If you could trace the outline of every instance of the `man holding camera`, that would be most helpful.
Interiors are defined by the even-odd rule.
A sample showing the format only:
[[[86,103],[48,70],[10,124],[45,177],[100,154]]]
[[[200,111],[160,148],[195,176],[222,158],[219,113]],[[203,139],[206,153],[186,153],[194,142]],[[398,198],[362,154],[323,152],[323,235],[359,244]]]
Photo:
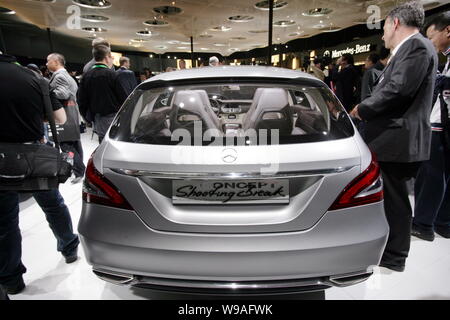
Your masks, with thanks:
[[[0,118],[4,121],[0,129],[0,142],[7,143],[26,144],[43,142],[45,113],[44,95],[40,83],[40,79],[32,71],[18,65],[14,57],[0,54]],[[19,194],[15,191],[0,191],[0,284],[8,294],[18,294],[26,287],[22,275],[27,271],[21,260],[21,235],[19,227]],[[77,248],[79,244],[78,236],[73,233],[72,223],[69,211],[58,189],[47,191],[34,192],[33,197],[45,213],[48,222],[57,240],[57,248],[65,258],[66,263],[77,261]],[[66,120],[66,115],[62,105],[58,103],[56,98],[51,96],[52,100],[54,118],[56,123],[63,124]]]

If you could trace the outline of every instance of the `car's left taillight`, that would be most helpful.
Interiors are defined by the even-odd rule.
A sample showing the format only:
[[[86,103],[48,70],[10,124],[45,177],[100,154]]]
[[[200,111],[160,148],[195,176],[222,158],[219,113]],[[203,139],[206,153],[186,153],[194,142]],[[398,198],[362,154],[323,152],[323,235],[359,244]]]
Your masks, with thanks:
[[[368,168],[357,177],[349,184],[345,188],[328,210],[335,210],[358,206],[370,204],[382,201],[384,197],[383,190],[383,184],[379,165],[376,160],[376,156],[372,152],[372,159]]]
[[[88,162],[86,170],[86,175],[83,186],[83,200],[88,203],[92,203],[112,207],[130,210],[134,210],[128,202],[116,187],[105,177],[99,172],[96,169],[93,162],[93,158],[91,157]]]

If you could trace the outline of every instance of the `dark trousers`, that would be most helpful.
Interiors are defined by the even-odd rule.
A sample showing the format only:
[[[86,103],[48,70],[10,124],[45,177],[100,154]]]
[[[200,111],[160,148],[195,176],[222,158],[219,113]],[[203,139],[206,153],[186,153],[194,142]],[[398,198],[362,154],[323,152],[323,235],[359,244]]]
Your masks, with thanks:
[[[83,150],[82,145],[80,140],[76,140],[78,141],[71,141],[61,142],[61,149],[65,152],[73,152],[74,154],[74,160],[73,171],[75,176],[78,177],[83,177],[85,172],[86,167],[85,166],[83,160]]]
[[[17,192],[0,192],[0,285],[10,286],[16,284],[26,271],[26,269],[21,260],[22,253],[21,244],[21,235],[19,227],[19,198]],[[50,190],[52,191],[34,192],[33,196],[46,215],[46,218],[53,233],[57,240],[57,250],[66,256],[73,254],[79,244],[78,236],[73,233],[72,223],[69,211],[63,199],[58,190]],[[40,250],[37,246],[35,250]]]
[[[0,285],[0,301],[3,300],[10,300],[7,294],[5,289]]]
[[[408,195],[407,181],[416,177],[421,162],[411,163],[402,163],[380,162],[380,166],[384,185],[384,204],[386,216],[390,229],[388,241],[381,261],[385,264],[399,266],[404,266],[409,253],[412,221],[412,210]]]
[[[94,126],[95,132],[96,132],[98,136],[99,142],[101,144],[106,134],[116,115],[115,112],[114,114],[104,115],[97,114],[95,115]]]
[[[423,163],[419,170],[415,184],[415,207],[413,223],[418,228],[424,231],[429,231],[434,232],[434,226],[446,229],[450,229],[450,148],[445,146],[443,132],[437,132],[433,131],[432,136],[430,160]]]

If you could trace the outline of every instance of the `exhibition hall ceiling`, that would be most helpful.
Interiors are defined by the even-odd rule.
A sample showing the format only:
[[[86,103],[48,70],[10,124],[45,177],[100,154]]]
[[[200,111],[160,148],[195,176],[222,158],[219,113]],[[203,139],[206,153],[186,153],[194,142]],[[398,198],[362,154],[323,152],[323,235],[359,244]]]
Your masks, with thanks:
[[[237,51],[246,51],[266,46],[268,41],[268,1],[256,0],[176,0],[172,1],[158,0],[0,0],[0,15],[10,14],[23,21],[64,34],[85,39],[97,36],[106,38],[114,45],[125,47],[138,51],[149,51],[158,53],[171,52],[190,52],[190,36],[194,37],[194,51],[199,52],[217,52],[227,56]],[[373,23],[378,16],[383,18],[395,5],[406,1],[380,0],[364,1],[354,0],[274,0],[275,6],[273,21],[273,43],[281,43],[300,38],[306,38],[325,32],[333,32],[358,24],[365,24],[368,20]],[[426,9],[432,9],[448,3],[448,0],[422,0]]]

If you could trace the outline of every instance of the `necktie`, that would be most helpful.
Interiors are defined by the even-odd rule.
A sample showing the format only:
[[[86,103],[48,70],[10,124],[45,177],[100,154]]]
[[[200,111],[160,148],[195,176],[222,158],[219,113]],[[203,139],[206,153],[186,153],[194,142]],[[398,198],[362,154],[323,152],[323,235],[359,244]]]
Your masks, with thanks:
[[[444,69],[443,74],[444,75],[446,75],[449,70],[450,66],[450,54],[448,55],[447,56],[447,62]]]
[[[450,66],[450,46],[444,53],[443,51],[443,55],[447,57],[447,62],[444,69],[442,74],[445,76],[449,70]]]

